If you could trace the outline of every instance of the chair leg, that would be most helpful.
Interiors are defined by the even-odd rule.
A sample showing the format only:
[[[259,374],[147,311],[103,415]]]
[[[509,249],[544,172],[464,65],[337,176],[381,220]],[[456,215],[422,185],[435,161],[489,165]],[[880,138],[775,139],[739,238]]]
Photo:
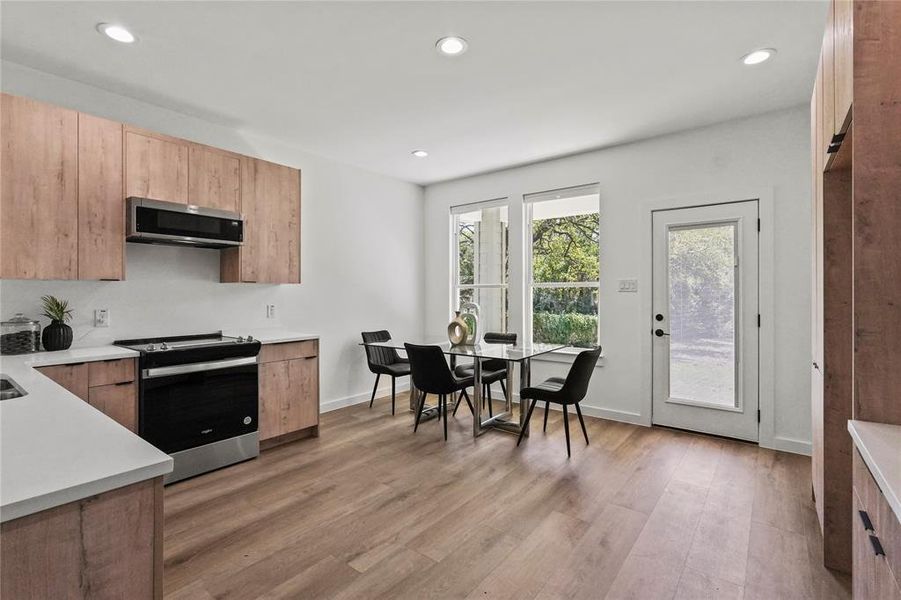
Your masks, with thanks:
[[[527,413],[525,422],[518,437],[517,443],[517,447],[519,446],[524,435],[525,430],[527,429],[534,409],[536,404],[537,404],[537,400],[534,400],[530,406]],[[526,401],[528,400],[520,400],[522,401]]]
[[[507,392],[505,383],[504,379],[501,379],[500,382],[501,387],[503,395],[504,395],[505,399],[507,398]]]
[[[575,406],[584,436],[585,437],[586,445],[589,445],[589,441],[586,428],[582,414],[580,409],[580,405],[576,402]]]
[[[448,423],[447,406],[447,395],[442,395],[441,405],[441,412],[443,413],[444,431],[444,438],[447,442],[447,427]]]
[[[547,422],[549,410],[549,401],[546,401],[545,404],[544,410],[543,431],[544,432],[546,433]]]
[[[392,404],[392,408],[391,413],[393,417],[395,414],[395,394],[396,382],[396,378],[392,376],[391,380],[392,382],[392,393],[391,398]]]
[[[571,457],[570,444],[569,424],[568,419],[567,404],[562,405],[563,410],[563,414],[565,435],[566,440],[567,452],[568,457]]]
[[[474,408],[471,401],[467,391],[464,388],[461,392],[461,393],[464,399],[465,399],[469,409],[470,409],[472,415],[474,416]]]
[[[414,429],[414,433],[417,431],[423,411],[426,394],[425,392],[421,392],[418,408],[416,414]]]
[[[491,391],[491,384],[486,385],[487,391],[487,399],[489,414],[490,417],[493,417],[493,401]]]
[[[455,417],[460,404],[461,404],[463,396],[461,391],[461,393],[458,393],[455,403],[455,405],[452,414]]]
[[[375,396],[377,391],[377,387],[379,382],[380,376],[380,374],[376,374],[376,379],[374,384],[369,407],[372,408]]]

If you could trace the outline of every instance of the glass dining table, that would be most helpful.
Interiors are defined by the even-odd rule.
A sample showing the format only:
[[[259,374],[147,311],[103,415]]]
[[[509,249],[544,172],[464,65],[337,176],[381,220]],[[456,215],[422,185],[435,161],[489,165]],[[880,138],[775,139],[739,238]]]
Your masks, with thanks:
[[[473,345],[453,345],[446,341],[425,341],[415,340],[407,343],[438,346],[450,359],[452,369],[458,358],[472,358],[474,379],[473,394],[473,436],[477,437],[490,429],[498,429],[518,434],[525,428],[524,435],[528,436],[528,428],[525,423],[526,410],[519,409],[518,421],[513,419],[514,366],[519,365],[520,389],[527,387],[531,384],[530,373],[531,359],[567,347],[566,345],[538,343],[512,345],[481,343]],[[482,420],[482,373],[481,362],[487,359],[502,360],[507,362],[505,410],[486,419]],[[390,340],[383,342],[373,342],[360,344],[366,346],[391,348],[404,351],[404,341]],[[419,392],[410,378],[410,408],[415,411],[418,403]],[[423,412],[422,420],[437,417],[438,406],[428,406]],[[459,403],[460,399],[459,394],[455,402]]]

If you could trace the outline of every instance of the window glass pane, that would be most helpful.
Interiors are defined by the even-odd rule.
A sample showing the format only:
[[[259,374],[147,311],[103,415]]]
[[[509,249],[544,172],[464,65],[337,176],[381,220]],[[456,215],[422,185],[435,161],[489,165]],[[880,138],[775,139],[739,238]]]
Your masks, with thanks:
[[[599,278],[599,231],[598,194],[539,202],[532,204],[532,271],[533,281],[539,283],[568,282],[596,282]]]
[[[737,406],[735,382],[735,224],[718,224],[698,227],[670,229],[668,241],[670,343],[670,397],[725,406]]]
[[[598,287],[565,287],[563,288],[533,288],[533,325],[532,338],[535,343],[554,343],[585,347],[597,344],[598,320]]]
[[[503,206],[475,210],[471,212],[454,215],[454,219],[457,244],[457,255],[459,274],[459,284],[504,284],[507,280],[508,266],[508,208]]]
[[[479,307],[479,320],[480,338],[486,332],[507,332],[508,302],[506,289],[498,287],[496,288],[461,288],[458,293],[456,308],[458,309],[464,302],[475,302]]]

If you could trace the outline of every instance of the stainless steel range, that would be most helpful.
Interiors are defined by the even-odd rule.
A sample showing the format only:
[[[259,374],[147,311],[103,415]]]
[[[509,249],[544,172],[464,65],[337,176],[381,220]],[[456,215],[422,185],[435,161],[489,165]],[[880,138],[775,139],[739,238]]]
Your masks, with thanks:
[[[174,458],[174,469],[165,479],[165,483],[170,483],[218,468],[256,457],[259,453],[258,422],[258,369],[257,356],[262,345],[251,337],[226,337],[219,332],[211,334],[120,340],[114,344],[138,351],[140,376],[138,429],[141,437]]]

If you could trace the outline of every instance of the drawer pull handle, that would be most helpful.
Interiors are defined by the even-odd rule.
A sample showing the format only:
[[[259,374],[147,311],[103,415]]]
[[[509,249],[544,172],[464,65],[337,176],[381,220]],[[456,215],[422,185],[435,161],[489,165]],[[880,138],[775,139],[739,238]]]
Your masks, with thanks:
[[[871,532],[875,531],[871,519],[866,511],[860,510],[859,515],[865,529],[866,530]]]
[[[877,536],[871,535],[870,534],[869,538],[875,554],[877,556],[885,556],[885,552]]]
[[[131,381],[119,382],[114,384],[114,385],[119,386],[129,385],[133,384],[133,380]]]

